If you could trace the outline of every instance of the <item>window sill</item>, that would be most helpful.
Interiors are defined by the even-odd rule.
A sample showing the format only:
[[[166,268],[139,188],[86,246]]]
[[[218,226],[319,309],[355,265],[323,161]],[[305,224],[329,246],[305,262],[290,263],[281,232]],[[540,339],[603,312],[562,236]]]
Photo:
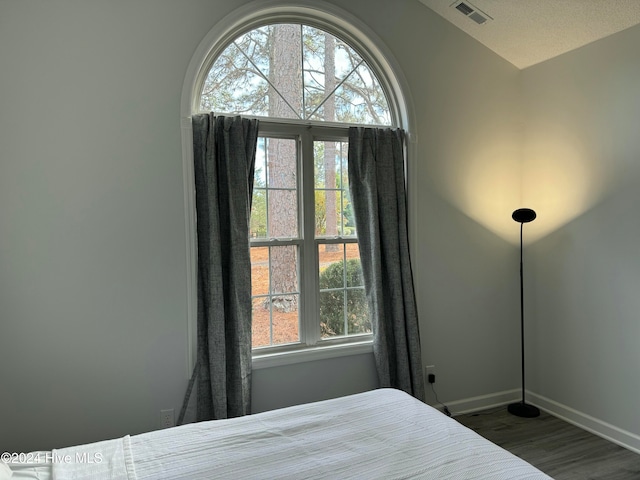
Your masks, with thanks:
[[[366,341],[342,344],[311,347],[304,349],[293,350],[274,353],[262,353],[253,355],[252,364],[252,369],[258,369],[274,367],[332,358],[370,353],[373,353],[373,345],[371,339]]]

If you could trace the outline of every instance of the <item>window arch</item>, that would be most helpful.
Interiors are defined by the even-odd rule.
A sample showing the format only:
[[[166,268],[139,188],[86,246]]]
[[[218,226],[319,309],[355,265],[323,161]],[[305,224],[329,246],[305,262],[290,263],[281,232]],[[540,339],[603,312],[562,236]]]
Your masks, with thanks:
[[[354,313],[351,300],[363,294],[357,271],[353,271],[350,254],[357,250],[356,232],[349,218],[348,191],[346,180],[346,139],[348,125],[379,125],[409,129],[409,117],[403,80],[393,59],[377,36],[356,18],[332,5],[316,0],[300,0],[296,2],[262,0],[250,3],[235,11],[215,26],[200,44],[188,68],[181,101],[188,262],[187,273],[189,355],[190,365],[194,365],[196,348],[196,263],[191,114],[213,111],[217,114],[239,114],[260,118],[263,158],[268,154],[268,144],[278,142],[296,151],[299,158],[287,167],[295,174],[289,184],[268,184],[268,159],[262,158],[262,178],[256,181],[254,205],[263,205],[263,213],[253,229],[252,252],[267,248],[266,264],[271,265],[276,250],[291,251],[300,277],[296,279],[300,287],[273,291],[254,290],[254,305],[269,305],[268,341],[253,345],[271,352],[298,350],[312,359],[371,351],[367,321],[350,324],[347,317]],[[269,228],[269,199],[279,195],[297,205],[294,222],[285,235]],[[283,317],[271,307],[283,301],[297,309],[298,327],[293,340],[274,330],[274,317]],[[327,279],[319,276],[328,267],[320,262],[321,248],[337,247],[333,255],[342,260],[341,286],[326,285]],[[337,296],[343,305],[344,326],[328,327],[318,316],[328,308],[323,298]],[[316,152],[329,150],[336,160],[337,175],[327,182],[323,172],[318,175]],[[299,361],[300,357],[269,356],[265,365]],[[320,195],[331,199],[320,218],[314,200]],[[286,44],[283,61],[274,60],[273,43]],[[319,350],[312,348],[319,345],[336,347]],[[284,69],[283,81],[275,76]],[[294,40],[285,43],[278,35]],[[334,65],[326,65],[327,56]],[[259,254],[256,261],[266,261]],[[333,224],[331,230],[323,224]]]
[[[357,50],[339,37],[322,29],[301,23],[273,23],[252,29],[239,35],[216,57],[205,78],[200,95],[199,110],[203,112],[212,111],[229,114],[240,114],[274,118],[331,122],[354,124],[391,125],[392,121],[387,96],[376,74]]]
[[[394,57],[376,33],[359,19],[348,12],[334,5],[318,0],[255,0],[235,10],[214,26],[197,47],[186,72],[181,99],[181,116],[185,129],[191,115],[202,111],[200,107],[200,97],[208,73],[214,61],[229,44],[238,36],[255,28],[278,23],[293,23],[304,24],[330,33],[356,50],[375,74],[383,90],[386,94],[391,117],[391,126],[403,128],[409,135],[414,122],[408,86]]]

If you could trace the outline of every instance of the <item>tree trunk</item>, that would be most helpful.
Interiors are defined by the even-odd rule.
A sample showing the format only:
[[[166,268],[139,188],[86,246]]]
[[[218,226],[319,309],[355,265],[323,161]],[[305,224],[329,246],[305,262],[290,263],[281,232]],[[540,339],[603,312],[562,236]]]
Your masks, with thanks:
[[[302,37],[300,25],[275,25],[273,29],[273,40],[271,44],[271,62],[270,79],[273,85],[269,90],[269,117],[297,118],[297,113],[302,111],[302,75],[300,57]],[[270,189],[289,188],[296,185],[292,180],[292,172],[295,176],[297,161],[297,153],[296,142],[288,139],[269,139],[267,151],[267,164],[269,185]],[[295,247],[271,247],[271,287],[273,293],[289,293],[298,291],[297,267],[297,251]],[[298,237],[297,211],[289,202],[283,201],[287,194],[273,191],[269,203],[269,238]],[[279,296],[271,298],[277,310],[287,312],[297,309],[297,296]]]
[[[335,97],[331,94],[336,86],[335,71],[335,39],[332,34],[325,33],[324,37],[325,49],[325,58],[324,91],[325,97],[330,96],[324,103],[324,121],[335,121]],[[324,153],[325,188],[335,188],[336,184],[336,146],[335,142],[325,142]],[[337,236],[338,232],[336,202],[336,196],[335,191],[325,191],[326,236]],[[325,252],[334,252],[339,251],[339,245],[335,244],[325,244]]]

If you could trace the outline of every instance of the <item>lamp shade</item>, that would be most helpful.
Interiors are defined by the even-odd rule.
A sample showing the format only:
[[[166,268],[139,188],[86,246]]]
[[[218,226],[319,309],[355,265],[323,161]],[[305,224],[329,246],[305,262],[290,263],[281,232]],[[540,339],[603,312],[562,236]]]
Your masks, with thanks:
[[[522,208],[514,211],[512,215],[513,220],[520,223],[528,223],[534,220],[537,216],[535,211],[531,209],[527,208]]]

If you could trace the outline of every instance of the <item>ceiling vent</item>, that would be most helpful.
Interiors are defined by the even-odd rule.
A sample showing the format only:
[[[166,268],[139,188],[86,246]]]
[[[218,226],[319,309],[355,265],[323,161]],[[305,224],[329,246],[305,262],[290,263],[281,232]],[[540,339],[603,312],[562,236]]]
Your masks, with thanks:
[[[489,20],[493,20],[490,16],[480,10],[469,2],[465,0],[460,1],[454,2],[451,6],[478,24],[481,25],[485,24]]]

